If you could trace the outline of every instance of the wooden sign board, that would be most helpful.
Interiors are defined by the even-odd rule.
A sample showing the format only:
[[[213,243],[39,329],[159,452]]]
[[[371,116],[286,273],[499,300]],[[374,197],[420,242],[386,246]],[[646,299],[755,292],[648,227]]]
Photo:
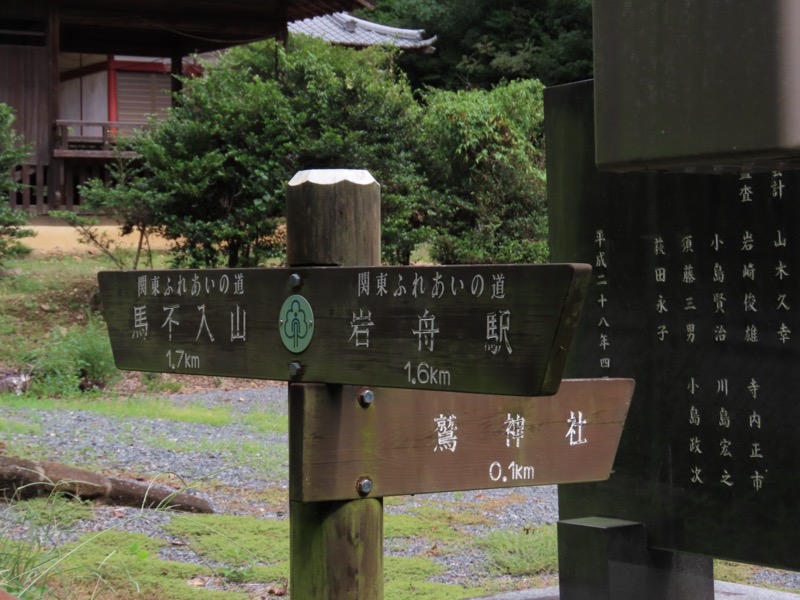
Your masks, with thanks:
[[[99,274],[101,296],[116,363],[120,369],[284,380],[519,395],[548,395],[557,392],[568,349],[590,277],[589,265],[530,265],[265,269],[104,272]]]
[[[487,397],[483,395],[381,388],[371,389],[375,400],[365,408],[359,401],[359,387],[345,386],[332,391],[325,385],[290,386],[290,431],[302,431],[305,435],[290,435],[290,499],[306,502],[359,498],[358,481],[368,478],[372,488],[369,495],[378,497],[411,494],[605,480],[609,477],[634,388],[633,379],[606,379],[598,380],[564,380],[558,393],[551,398]]]

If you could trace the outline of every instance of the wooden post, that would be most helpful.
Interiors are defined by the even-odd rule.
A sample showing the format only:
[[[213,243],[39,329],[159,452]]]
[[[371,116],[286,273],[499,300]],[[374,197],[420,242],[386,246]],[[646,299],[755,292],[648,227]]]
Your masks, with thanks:
[[[173,96],[171,100],[171,105],[176,106],[175,98],[181,91],[183,86],[180,78],[183,74],[183,57],[182,52],[175,50],[171,57],[170,69],[171,79],[171,92]]]
[[[381,498],[368,498],[352,501],[306,503],[290,498],[291,551],[290,590],[295,600],[379,600],[383,598],[383,506]],[[380,264],[380,187],[368,172],[355,170],[313,170],[300,172],[290,181],[287,196],[287,261],[290,266],[328,265],[347,266],[367,266]],[[290,419],[290,490],[293,480],[302,476],[302,463],[298,464],[294,450],[301,444],[304,433],[302,420]],[[290,414],[295,412],[292,406],[305,401],[305,384],[289,384]]]

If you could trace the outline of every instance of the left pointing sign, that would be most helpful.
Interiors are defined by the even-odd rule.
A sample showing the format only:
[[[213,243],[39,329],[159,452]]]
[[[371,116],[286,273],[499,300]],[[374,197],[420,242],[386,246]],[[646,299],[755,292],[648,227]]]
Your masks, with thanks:
[[[266,269],[105,272],[99,274],[102,302],[117,366],[123,369],[314,382],[516,395],[552,395],[558,390],[567,351],[585,295],[591,269],[586,264],[469,266]]]

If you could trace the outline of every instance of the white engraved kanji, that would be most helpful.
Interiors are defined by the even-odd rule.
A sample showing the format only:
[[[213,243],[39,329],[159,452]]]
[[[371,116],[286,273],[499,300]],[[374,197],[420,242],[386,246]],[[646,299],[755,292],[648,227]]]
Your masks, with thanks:
[[[423,347],[430,351],[434,350],[435,335],[439,333],[439,329],[435,326],[435,315],[430,314],[426,308],[423,315],[418,317],[418,328],[411,331],[418,337],[418,350],[422,350]]]
[[[371,310],[365,316],[363,308],[361,308],[358,315],[354,312],[352,313],[353,317],[350,323],[351,328],[351,335],[347,342],[355,340],[355,346],[369,348],[369,337],[370,329],[374,324],[371,318]]]
[[[436,426],[437,443],[434,448],[434,452],[447,450],[454,452],[457,445],[457,439],[456,432],[457,428],[456,421],[457,417],[454,414],[446,415],[440,413],[440,415],[434,419]]]
[[[510,328],[511,313],[509,309],[497,312],[488,313],[486,320],[486,342],[485,349],[493,354],[497,354],[503,347],[509,355],[513,352],[508,335]]]
[[[570,411],[570,418],[566,420],[569,425],[569,429],[564,437],[569,438],[569,442],[570,446],[573,446],[587,443],[588,441],[583,434],[583,426],[587,424],[587,420],[582,416],[582,411],[578,411],[577,416],[576,416],[574,411]]]
[[[506,443],[507,447],[511,447],[512,439],[518,449],[520,447],[520,443],[524,436],[525,422],[525,418],[517,413],[513,418],[511,413],[507,413],[507,418],[504,423],[506,427]]]

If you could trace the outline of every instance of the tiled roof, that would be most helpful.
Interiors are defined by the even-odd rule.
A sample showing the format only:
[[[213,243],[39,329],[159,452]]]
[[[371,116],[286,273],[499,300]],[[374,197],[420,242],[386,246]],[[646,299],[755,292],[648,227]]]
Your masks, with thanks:
[[[358,47],[386,44],[394,45],[404,50],[413,50],[427,52],[433,52],[433,43],[437,40],[436,36],[423,40],[424,30],[401,29],[378,24],[354,17],[344,11],[332,14],[319,16],[289,23],[288,28],[290,32],[303,34],[324,39],[334,44]]]

